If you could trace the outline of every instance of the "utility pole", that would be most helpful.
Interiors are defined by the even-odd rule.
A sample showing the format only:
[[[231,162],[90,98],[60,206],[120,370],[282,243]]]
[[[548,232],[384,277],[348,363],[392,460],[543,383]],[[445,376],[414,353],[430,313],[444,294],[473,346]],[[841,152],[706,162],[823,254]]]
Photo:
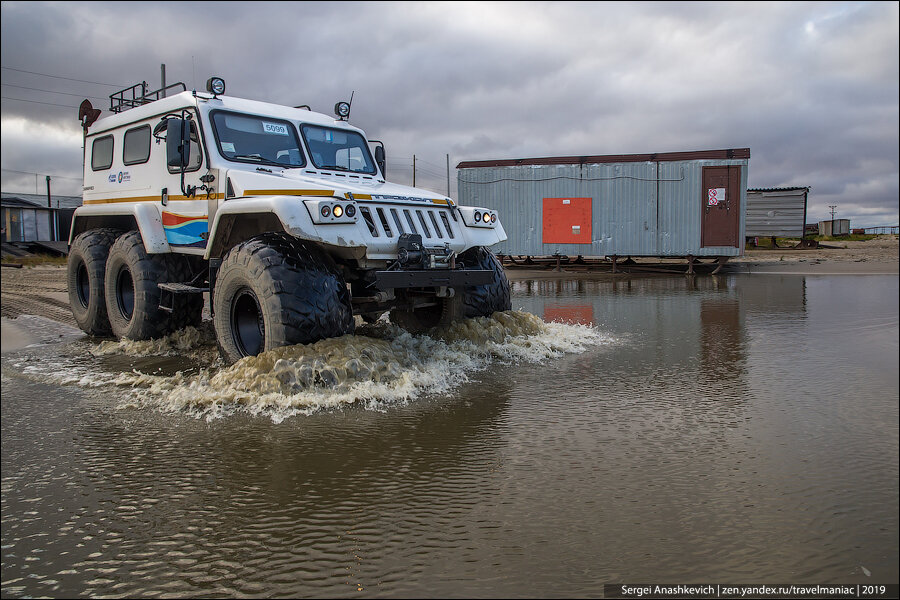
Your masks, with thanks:
[[[57,239],[55,221],[54,217],[57,215],[52,211],[51,192],[51,178],[48,174],[46,177],[47,197],[48,209],[50,209],[48,212],[48,216],[50,220],[48,224],[51,229],[50,234],[51,240],[55,241]]]
[[[447,195],[449,198],[451,192],[450,185],[450,171],[449,154],[446,154],[447,176]]]
[[[413,158],[413,176],[412,187],[416,187],[416,157],[414,153]]]
[[[835,214],[835,210],[837,206],[838,205],[829,205],[829,207],[831,210],[831,216],[832,220],[834,220]]]

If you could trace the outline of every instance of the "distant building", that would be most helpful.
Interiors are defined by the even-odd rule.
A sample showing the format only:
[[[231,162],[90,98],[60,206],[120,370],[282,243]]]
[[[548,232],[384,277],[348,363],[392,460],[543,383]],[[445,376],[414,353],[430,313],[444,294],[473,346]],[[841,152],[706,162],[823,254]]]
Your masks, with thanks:
[[[82,204],[82,197],[52,195],[49,208],[46,195],[3,192],[0,198],[0,240],[1,242],[67,241],[74,210]]]
[[[747,190],[746,237],[775,237],[802,238],[805,233],[809,187],[784,187],[782,188],[759,188]]]
[[[835,219],[833,220],[827,220],[818,222],[819,235],[823,236],[832,237],[842,236],[850,234],[850,219]]]

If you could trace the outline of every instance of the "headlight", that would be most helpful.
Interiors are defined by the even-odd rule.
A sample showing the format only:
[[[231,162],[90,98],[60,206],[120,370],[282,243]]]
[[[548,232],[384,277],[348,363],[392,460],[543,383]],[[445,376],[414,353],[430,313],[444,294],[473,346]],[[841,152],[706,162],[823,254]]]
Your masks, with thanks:
[[[348,119],[350,112],[350,104],[346,102],[339,102],[335,104],[334,111],[337,116],[342,120]]]
[[[330,207],[327,205],[323,205],[320,210],[322,216],[328,218],[331,213]]]
[[[491,214],[490,220],[492,224],[495,223],[496,223],[497,218],[496,214]]]
[[[352,217],[356,214],[356,209],[354,205],[351,204],[346,207],[346,213],[347,217]]]
[[[475,213],[474,211],[474,221],[477,223],[481,222],[482,216],[480,212],[476,211]]]
[[[216,95],[224,94],[225,90],[225,84],[224,79],[217,77],[211,77],[207,82],[207,91]]]
[[[344,209],[339,205],[335,205],[333,209],[333,213],[334,217],[339,218],[344,214]]]

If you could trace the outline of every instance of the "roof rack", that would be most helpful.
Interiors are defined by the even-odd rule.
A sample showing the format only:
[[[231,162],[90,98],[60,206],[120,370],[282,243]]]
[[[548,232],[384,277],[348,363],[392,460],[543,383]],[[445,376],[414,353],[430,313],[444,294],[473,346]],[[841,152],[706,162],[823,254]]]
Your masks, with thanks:
[[[118,113],[156,101],[167,96],[167,92],[175,88],[180,88],[180,92],[186,91],[186,85],[181,81],[153,91],[148,91],[148,86],[146,81],[139,83],[114,93],[109,96],[110,100],[110,111],[114,113]]]

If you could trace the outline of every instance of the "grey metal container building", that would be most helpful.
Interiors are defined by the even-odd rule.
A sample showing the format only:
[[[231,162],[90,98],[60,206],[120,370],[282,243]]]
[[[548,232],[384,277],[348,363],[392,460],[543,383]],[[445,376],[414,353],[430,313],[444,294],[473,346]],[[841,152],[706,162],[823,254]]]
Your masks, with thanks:
[[[746,237],[803,237],[807,213],[807,201],[810,187],[787,187],[783,188],[747,189],[746,219]]]
[[[498,210],[509,239],[491,248],[496,254],[523,255],[702,257],[740,256],[743,252],[750,150],[736,149],[651,154],[540,158],[465,162],[458,163],[458,197],[461,204],[487,207]]]

